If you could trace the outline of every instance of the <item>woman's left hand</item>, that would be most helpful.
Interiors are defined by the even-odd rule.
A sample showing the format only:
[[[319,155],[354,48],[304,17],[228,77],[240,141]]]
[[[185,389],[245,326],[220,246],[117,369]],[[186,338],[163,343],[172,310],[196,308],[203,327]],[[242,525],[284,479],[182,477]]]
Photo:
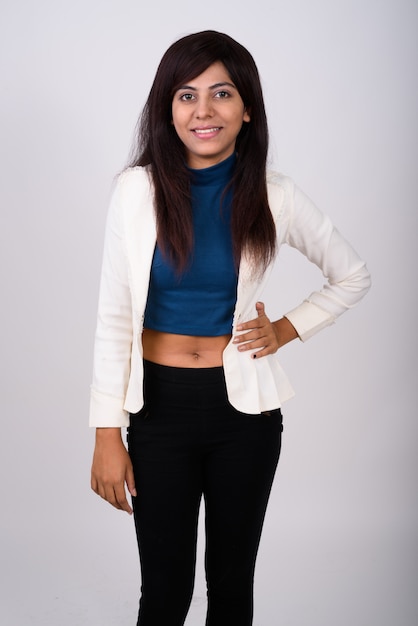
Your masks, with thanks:
[[[282,318],[275,322],[271,322],[265,312],[264,302],[256,302],[257,317],[254,319],[237,326],[237,330],[243,333],[234,337],[233,343],[237,344],[239,351],[247,351],[256,350],[251,355],[252,358],[260,358],[269,354],[274,354],[281,347],[298,336],[296,331],[287,318]]]

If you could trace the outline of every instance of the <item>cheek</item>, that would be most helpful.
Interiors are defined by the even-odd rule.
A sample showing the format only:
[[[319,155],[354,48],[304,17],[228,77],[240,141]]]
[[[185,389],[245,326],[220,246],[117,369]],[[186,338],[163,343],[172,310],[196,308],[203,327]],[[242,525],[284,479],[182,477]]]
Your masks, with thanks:
[[[174,130],[178,138],[184,146],[187,139],[187,132],[183,125],[179,122],[178,118],[174,118],[171,123]]]
[[[178,137],[183,141],[183,139],[184,131],[182,131],[182,127],[177,124],[178,123],[173,122],[174,129]]]
[[[183,128],[186,122],[185,120],[185,116],[181,114],[178,110],[174,109],[172,111],[172,123],[178,133]]]
[[[172,104],[171,115],[172,122],[174,126],[177,126],[180,119],[181,119],[181,115],[178,109],[179,108]]]

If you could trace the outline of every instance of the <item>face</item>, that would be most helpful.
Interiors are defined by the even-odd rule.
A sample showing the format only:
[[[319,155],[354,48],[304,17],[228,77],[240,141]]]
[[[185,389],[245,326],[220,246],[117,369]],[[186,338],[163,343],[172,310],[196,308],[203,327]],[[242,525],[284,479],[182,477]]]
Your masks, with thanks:
[[[174,96],[172,104],[172,122],[179,137],[186,148],[187,160],[189,166],[196,169],[214,165],[230,156],[234,151],[237,136],[244,122],[249,122],[250,118],[239,93],[232,81],[224,65],[220,62],[216,62],[201,74],[178,89]]]

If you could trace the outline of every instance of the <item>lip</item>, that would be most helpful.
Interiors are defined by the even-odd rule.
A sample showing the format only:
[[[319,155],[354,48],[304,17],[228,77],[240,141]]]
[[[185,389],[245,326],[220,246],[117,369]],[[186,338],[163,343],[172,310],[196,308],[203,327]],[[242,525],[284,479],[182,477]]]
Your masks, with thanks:
[[[212,138],[218,135],[222,128],[223,127],[217,126],[212,126],[208,127],[199,127],[191,129],[191,131],[193,135],[201,139],[207,139]]]

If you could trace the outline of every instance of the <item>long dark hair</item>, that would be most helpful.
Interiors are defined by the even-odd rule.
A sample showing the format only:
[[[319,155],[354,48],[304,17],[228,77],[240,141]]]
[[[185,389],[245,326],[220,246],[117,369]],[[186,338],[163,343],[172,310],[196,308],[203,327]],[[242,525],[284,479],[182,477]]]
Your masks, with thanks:
[[[193,244],[193,235],[190,190],[190,173],[187,168],[185,148],[172,125],[172,101],[175,93],[180,87],[201,74],[214,62],[222,62],[236,87],[251,118],[250,122],[244,122],[236,141],[237,160],[232,182],[233,190],[233,201],[231,225],[235,260],[238,265],[242,252],[248,253],[257,268],[264,269],[275,254],[275,225],[268,205],[266,179],[266,163],[268,147],[268,129],[260,79],[253,57],[243,46],[227,35],[209,30],[183,37],[169,47],[159,65],[149,96],[138,123],[138,131],[130,166],[149,166],[155,190],[155,205],[157,224],[158,242],[163,251],[174,263],[179,272],[187,266]]]

